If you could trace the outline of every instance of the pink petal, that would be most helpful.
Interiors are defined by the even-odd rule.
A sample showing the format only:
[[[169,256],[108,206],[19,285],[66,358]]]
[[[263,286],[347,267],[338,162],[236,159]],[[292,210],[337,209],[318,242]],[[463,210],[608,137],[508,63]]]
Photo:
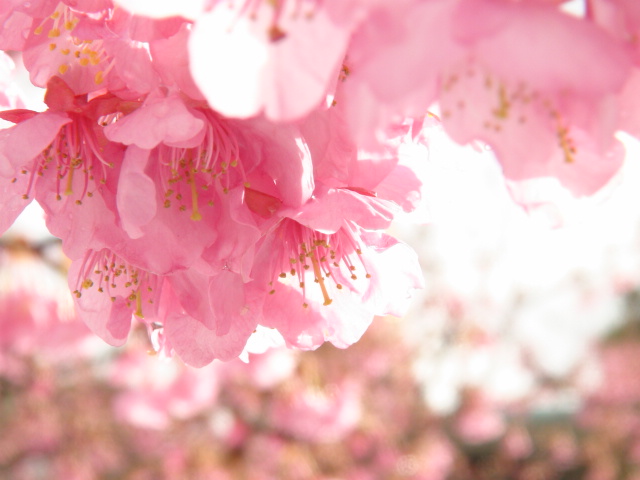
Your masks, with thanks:
[[[168,38],[158,39],[150,42],[149,47],[153,59],[154,67],[162,78],[165,85],[175,85],[192,99],[204,100],[204,96],[192,78],[189,65],[189,57],[187,48],[187,44],[191,31],[186,25],[174,35]]]
[[[24,168],[29,161],[34,159],[38,155],[53,141],[62,126],[72,121],[68,116],[60,113],[44,112],[7,129],[0,130],[0,175],[7,177],[12,177],[18,169]]]
[[[173,296],[182,309],[190,316],[210,329],[215,329],[215,319],[213,318],[208,293],[209,277],[192,268],[179,271],[167,277],[167,280],[171,286]]]
[[[323,8],[315,8],[311,16],[293,10],[299,7],[295,2],[286,2],[278,18],[278,25],[274,26],[274,8],[262,1],[251,15],[241,11],[241,6],[219,3],[208,13],[199,18],[194,27],[189,45],[193,77],[212,107],[227,116],[245,118],[264,112],[267,117],[274,120],[288,121],[300,118],[322,102],[332,81],[337,75],[344,56],[350,32],[332,21]]]
[[[249,307],[248,307],[244,289],[245,285],[240,275],[227,271],[223,271],[215,276],[210,278],[208,296],[213,314],[216,335],[224,335],[228,333],[232,325],[239,317],[248,313]]]
[[[168,144],[189,141],[198,135],[204,129],[204,122],[192,114],[178,97],[174,96],[164,97],[151,97],[138,109],[105,128],[105,134],[110,140],[128,145],[135,145],[144,149],[151,149],[162,143]]]
[[[401,318],[407,313],[414,291],[425,287],[424,276],[415,251],[407,245],[388,235],[384,234],[363,232],[360,236],[368,248],[364,251],[363,260],[371,276],[370,282],[372,286],[362,300],[370,303],[375,315],[393,315]]]
[[[275,213],[279,210],[282,204],[281,200],[268,194],[246,187],[244,199],[247,206],[250,210],[265,219],[272,218]]]
[[[461,56],[465,51],[451,39],[451,18],[457,2],[448,0],[405,2],[401,5],[387,4],[373,10],[354,34],[350,45],[348,58],[349,74],[336,95],[338,103],[345,102],[348,123],[353,136],[367,147],[375,143],[374,135],[377,129],[386,127],[398,116],[417,116],[423,113],[436,98],[438,85],[441,71]],[[339,95],[342,88],[344,95]]]
[[[98,12],[112,8],[113,8],[112,0],[64,0],[64,3],[73,8],[79,11],[86,12]]]
[[[619,90],[628,75],[631,65],[631,58],[625,46],[591,23],[562,13],[555,6],[532,2],[498,2],[490,0],[462,0],[457,7],[453,32],[458,40],[470,46],[477,60],[490,71],[500,78],[525,82],[530,88],[544,92],[560,92],[567,91],[577,95],[598,95]],[[591,72],[588,76],[583,75],[585,71]]]
[[[289,210],[281,213],[312,229],[328,233],[334,233],[343,226],[345,218],[367,229],[378,230],[388,228],[398,207],[386,200],[364,195],[347,189],[330,189],[323,193],[319,193],[298,211]]]
[[[4,233],[13,223],[18,216],[31,201],[31,198],[24,198],[28,186],[29,175],[17,175],[15,183],[5,178],[0,178],[0,208],[2,211],[2,215],[0,215],[0,234]]]
[[[153,69],[151,59],[147,49],[136,45],[128,41],[118,40],[105,40],[105,47],[114,58],[114,65],[120,79],[125,83],[128,88],[134,92],[146,93],[152,91],[159,83],[159,78],[156,71]]]
[[[276,124],[258,119],[246,123],[249,127],[249,133],[257,138],[248,138],[254,143],[253,147],[261,160],[260,169],[270,176],[275,182],[279,197],[285,206],[298,207],[307,201],[313,193],[314,189],[313,165],[311,156],[307,146],[299,131],[296,127]]]
[[[131,327],[132,309],[126,306],[124,301],[121,297],[113,301],[106,292],[99,292],[97,288],[79,289],[81,296],[74,299],[79,316],[95,334],[111,345],[118,346],[125,344]],[[69,272],[69,286],[72,291],[76,291],[85,279],[79,277],[82,272],[82,261],[74,261],[71,266]]]
[[[248,276],[248,265],[252,264],[253,254],[253,247],[260,237],[260,232],[253,217],[243,202],[243,188],[236,188],[225,194],[221,194],[216,210],[217,217],[216,222],[216,230],[221,233],[205,250],[202,255],[203,260],[208,264],[209,268],[206,273],[215,275],[220,269],[225,269]]]
[[[336,295],[330,305],[324,305],[322,296],[315,298],[308,296],[304,298],[299,290],[285,285],[275,294],[267,296],[265,300],[261,325],[277,329],[285,339],[288,346],[307,350],[316,349],[326,341],[329,341],[338,348],[346,348],[359,340],[373,320],[374,314],[361,300],[358,294],[346,291],[340,295]],[[302,303],[307,303],[308,307],[304,308]]]
[[[149,158],[149,151],[141,149],[132,144],[126,151],[120,173],[116,198],[117,206],[123,228],[132,239],[141,237],[143,233],[140,227],[150,222],[156,214],[157,208],[155,183],[144,171]]]
[[[217,335],[215,331],[207,329],[202,323],[183,313],[173,313],[165,320],[164,329],[167,339],[171,346],[184,362],[195,367],[202,367],[216,359],[226,361],[236,358],[242,351],[249,337],[255,328],[256,324],[249,319],[245,322],[234,322],[228,332],[223,335]]]

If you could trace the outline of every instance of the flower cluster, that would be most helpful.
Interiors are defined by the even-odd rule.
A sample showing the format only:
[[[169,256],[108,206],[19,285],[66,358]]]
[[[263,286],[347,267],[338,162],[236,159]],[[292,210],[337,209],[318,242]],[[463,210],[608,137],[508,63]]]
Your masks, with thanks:
[[[395,126],[377,151],[364,155],[345,131],[344,111],[317,101],[305,116],[284,124],[275,123],[263,116],[245,119],[231,118],[212,108],[192,79],[188,62],[176,63],[175,58],[187,58],[188,39],[195,34],[193,23],[184,19],[150,20],[135,16],[109,2],[42,2],[14,6],[8,10],[2,47],[20,50],[33,83],[46,88],[44,113],[17,108],[0,113],[2,119],[16,124],[0,133],[3,218],[1,228],[6,229],[33,198],[46,210],[48,230],[63,240],[63,248],[72,262],[68,279],[80,317],[97,335],[117,346],[127,341],[133,316],[144,322],[151,332],[161,329],[159,348],[176,353],[186,362],[196,366],[237,357],[258,325],[278,329],[290,346],[312,349],[328,340],[343,348],[358,340],[375,315],[402,314],[412,289],[422,286],[422,278],[413,251],[384,233],[397,212],[412,209],[419,196],[420,183],[412,171],[399,163],[401,144],[412,141],[411,122]]]
[[[357,342],[375,315],[404,314],[411,291],[424,283],[413,250],[384,233],[398,213],[413,211],[421,197],[421,181],[402,153],[409,144],[425,142],[429,126],[440,122],[455,141],[481,140],[491,146],[507,179],[519,182],[536,177],[554,176],[575,195],[592,194],[609,181],[621,166],[624,151],[612,134],[621,128],[634,134],[639,122],[627,108],[636,91],[634,38],[640,26],[630,2],[593,2],[583,19],[562,12],[557,2],[488,0],[319,1],[315,0],[172,2],[124,0],[34,0],[1,6],[0,50],[19,52],[33,84],[46,89],[44,113],[16,108],[0,112],[0,118],[15,125],[0,131],[0,231],[4,231],[33,198],[45,209],[49,231],[61,239],[71,263],[69,283],[78,313],[91,330],[113,346],[126,342],[133,318],[143,321],[163,352],[176,354],[194,367],[239,356],[258,325],[278,330],[289,346],[312,350],[327,340],[341,348]],[[438,101],[439,116],[427,110]]]

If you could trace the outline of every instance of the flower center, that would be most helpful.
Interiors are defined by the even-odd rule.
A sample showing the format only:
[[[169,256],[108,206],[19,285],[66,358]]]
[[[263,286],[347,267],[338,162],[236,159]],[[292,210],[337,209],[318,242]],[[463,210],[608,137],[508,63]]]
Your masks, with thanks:
[[[119,297],[124,298],[127,307],[134,309],[134,314],[140,318],[144,318],[143,311],[143,304],[153,304],[157,289],[158,277],[145,271],[132,266],[121,259],[114,253],[106,248],[100,251],[89,251],[85,256],[73,295],[80,299],[84,290],[96,289],[100,294],[109,295],[113,303]]]
[[[46,30],[49,41],[48,48],[52,54],[58,54],[58,66],[57,70],[60,75],[64,75],[71,68],[75,66],[84,67],[95,67],[94,80],[97,85],[103,83],[105,77],[113,67],[113,60],[108,60],[108,56],[105,51],[103,41],[99,39],[87,40],[78,38],[71,33],[79,22],[79,19],[69,7],[61,3],[56,9],[53,14],[43,20],[34,30],[34,35],[43,35]]]
[[[561,151],[566,163],[574,163],[577,152],[575,142],[571,135],[567,120],[563,116],[557,106],[558,102],[533,89],[524,81],[508,82],[492,75],[473,63],[460,70],[455,71],[443,79],[441,97],[442,117],[445,122],[459,117],[472,108],[465,99],[472,98],[484,99],[486,103],[478,102],[478,104],[490,106],[484,111],[480,108],[473,109],[473,121],[481,122],[480,124],[484,137],[495,138],[499,135],[512,136],[526,128],[528,124],[543,120],[556,137],[556,145]]]
[[[197,221],[202,219],[200,205],[214,206],[214,193],[211,188],[215,181],[219,184],[223,193],[228,193],[229,189],[242,181],[245,187],[249,187],[242,164],[239,160],[239,147],[235,136],[231,129],[210,110],[201,111],[206,120],[206,131],[202,142],[195,148],[181,148],[161,144],[155,150],[162,168],[160,169],[161,181],[164,188],[164,208],[176,207],[180,212],[191,211],[191,219]]]
[[[318,286],[324,300],[323,305],[328,306],[333,302],[331,290],[342,290],[346,284],[351,290],[357,290],[355,283],[359,276],[357,264],[360,264],[364,273],[363,277],[367,279],[371,278],[361,258],[362,252],[358,239],[357,234],[351,226],[347,224],[334,234],[325,234],[311,229],[289,219],[284,219],[275,234],[283,240],[283,247],[280,254],[281,258],[276,263],[276,269],[272,277],[275,279],[270,282],[270,294],[275,294],[278,283],[287,283],[287,279],[292,278],[296,279],[303,296],[303,307],[307,308],[307,280],[313,277],[313,284]]]
[[[94,193],[89,189],[92,182],[97,188],[106,182],[106,176],[107,168],[112,168],[113,164],[106,161],[99,152],[98,141],[90,120],[79,115],[69,114],[75,117],[72,122],[63,126],[54,141],[39,155],[35,158],[31,170],[22,169],[20,173],[24,175],[30,174],[27,190],[23,195],[23,199],[28,199],[34,184],[36,176],[44,176],[47,171],[55,169],[56,199],[61,200],[63,195],[68,196],[72,195],[75,187],[80,190],[78,197],[74,202],[80,206],[85,196],[92,197]],[[12,182],[18,180],[13,178]]]
[[[238,8],[238,17],[245,16],[252,20],[257,19],[261,14],[261,10],[263,7],[269,12],[266,14],[271,16],[267,33],[270,41],[275,43],[285,38],[287,35],[286,29],[282,27],[282,23],[300,18],[309,20],[313,18],[322,1],[323,0],[243,0]],[[226,2],[233,8],[236,2],[232,0]]]

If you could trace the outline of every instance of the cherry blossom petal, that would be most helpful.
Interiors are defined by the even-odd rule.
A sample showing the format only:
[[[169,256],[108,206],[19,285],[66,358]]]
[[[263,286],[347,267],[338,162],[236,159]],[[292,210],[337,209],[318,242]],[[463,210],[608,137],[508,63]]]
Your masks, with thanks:
[[[244,283],[240,275],[227,271],[224,271],[210,278],[209,285],[208,299],[213,313],[215,331],[216,335],[224,335],[228,333],[231,328],[231,324],[236,321],[237,317],[248,314],[249,309],[244,288]]]
[[[333,233],[343,226],[345,218],[367,229],[378,230],[388,228],[397,209],[396,205],[388,201],[371,196],[365,195],[346,189],[330,189],[325,193],[319,194],[297,211],[290,210],[282,213],[311,228],[326,233]]]
[[[29,179],[27,175],[17,175],[15,182],[4,178],[0,178],[0,207],[2,210],[2,215],[0,215],[0,234],[4,233],[13,223],[18,216],[31,201],[31,198],[25,198],[25,192],[27,191]]]
[[[110,140],[128,145],[135,145],[144,149],[151,149],[162,143],[183,143],[195,138],[203,130],[204,122],[192,114],[178,97],[174,96],[150,98],[138,109],[105,128],[105,134]],[[193,147],[198,143],[194,142]]]
[[[95,334],[111,345],[118,346],[125,344],[131,327],[132,309],[127,307],[122,297],[112,300],[111,296],[103,292],[99,292],[97,288],[90,288],[81,290],[81,296],[74,297],[79,316]],[[69,286],[71,290],[75,290],[86,280],[93,281],[91,277],[81,278],[84,266],[82,261],[74,261],[71,266],[69,272]]]
[[[415,251],[407,245],[386,234],[363,232],[361,236],[362,240],[368,247],[363,253],[363,260],[372,279],[372,286],[362,300],[371,302],[372,308],[376,315],[393,315],[402,318],[407,312],[414,292],[425,287],[424,277]]]
[[[260,322],[261,325],[277,329],[285,339],[288,346],[308,350],[316,349],[326,341],[329,341],[338,348],[346,348],[359,340],[373,320],[373,314],[366,304],[360,301],[360,297],[357,293],[346,291],[340,295],[336,295],[331,305],[324,305],[323,295],[315,295],[313,289],[304,299],[300,290],[286,286],[275,294],[266,297],[263,312],[263,318]],[[303,303],[308,304],[307,308],[302,307]]]
[[[214,274],[223,269],[242,274],[248,280],[248,271],[253,259],[253,249],[261,234],[251,214],[244,204],[242,188],[236,188],[220,196],[220,201],[217,210],[216,226],[219,231],[225,233],[218,236],[203,252],[202,257],[208,266],[204,273]]]
[[[116,200],[123,228],[131,238],[139,238],[144,234],[140,227],[148,224],[156,214],[157,208],[155,183],[144,171],[149,158],[149,152],[132,145],[126,150],[119,178]]]
[[[248,140],[253,141],[251,148],[261,160],[261,168],[275,183],[279,198],[284,205],[296,208],[305,203],[312,196],[314,189],[313,162],[308,148],[298,129],[294,126],[278,125],[259,119],[248,122],[249,132]]]
[[[296,12],[296,2],[286,2],[278,17],[278,23],[274,25],[274,7],[267,2],[262,2],[250,16],[238,5],[220,1],[211,11],[200,17],[194,26],[189,46],[193,76],[212,107],[227,116],[244,118],[254,116],[262,112],[270,119],[288,121],[300,118],[322,102],[332,79],[336,77],[344,56],[350,30],[333,22],[324,9],[316,8],[308,16],[303,12]]]
[[[215,331],[206,328],[202,323],[183,313],[173,313],[167,317],[164,327],[168,342],[181,359],[190,366],[201,367],[210,363],[215,359],[226,361],[236,358],[242,351],[249,337],[257,325],[249,318],[244,319],[241,315],[231,326],[230,330],[225,335],[217,335]]]
[[[204,100],[204,96],[192,78],[189,65],[190,63],[187,47],[188,40],[191,32],[185,24],[175,35],[168,38],[157,39],[150,42],[149,47],[153,60],[154,67],[163,80],[163,84],[170,86],[175,85],[183,92],[191,98],[199,100]]]
[[[516,79],[526,83],[531,89],[543,92],[557,92],[568,91],[575,95],[598,95],[617,91],[622,87],[631,66],[629,51],[624,45],[590,23],[562,13],[555,6],[528,2],[498,2],[490,0],[462,0],[457,7],[452,33],[458,41],[470,46],[477,60],[493,74],[502,79]],[[584,71],[592,72],[585,79]]]
[[[0,130],[0,175],[7,177],[13,176],[17,170],[24,167],[26,163],[38,156],[54,139],[62,127],[72,121],[68,116],[60,113],[44,112],[7,129]]]

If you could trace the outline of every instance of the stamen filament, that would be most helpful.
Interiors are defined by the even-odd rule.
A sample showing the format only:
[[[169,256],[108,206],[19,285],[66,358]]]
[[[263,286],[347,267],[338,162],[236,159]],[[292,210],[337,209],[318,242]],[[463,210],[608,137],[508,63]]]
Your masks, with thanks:
[[[142,300],[139,289],[135,292],[136,309],[134,313],[136,316],[142,319],[144,318],[144,316],[142,312]]]
[[[73,178],[73,174],[75,169],[70,164],[69,169],[67,176],[66,187],[66,188],[63,194],[68,196],[73,194],[72,185]]]
[[[192,170],[189,170],[189,176],[190,180],[189,181],[191,189],[192,203],[192,214],[190,218],[195,221],[199,221],[202,220],[202,216],[199,211],[198,206],[198,194],[196,185],[195,176]]]
[[[323,295],[325,302],[322,304],[326,306],[331,304],[332,300],[329,296],[328,292],[326,288],[323,275],[318,261],[315,252],[312,252],[311,257],[314,273],[317,279]]]

